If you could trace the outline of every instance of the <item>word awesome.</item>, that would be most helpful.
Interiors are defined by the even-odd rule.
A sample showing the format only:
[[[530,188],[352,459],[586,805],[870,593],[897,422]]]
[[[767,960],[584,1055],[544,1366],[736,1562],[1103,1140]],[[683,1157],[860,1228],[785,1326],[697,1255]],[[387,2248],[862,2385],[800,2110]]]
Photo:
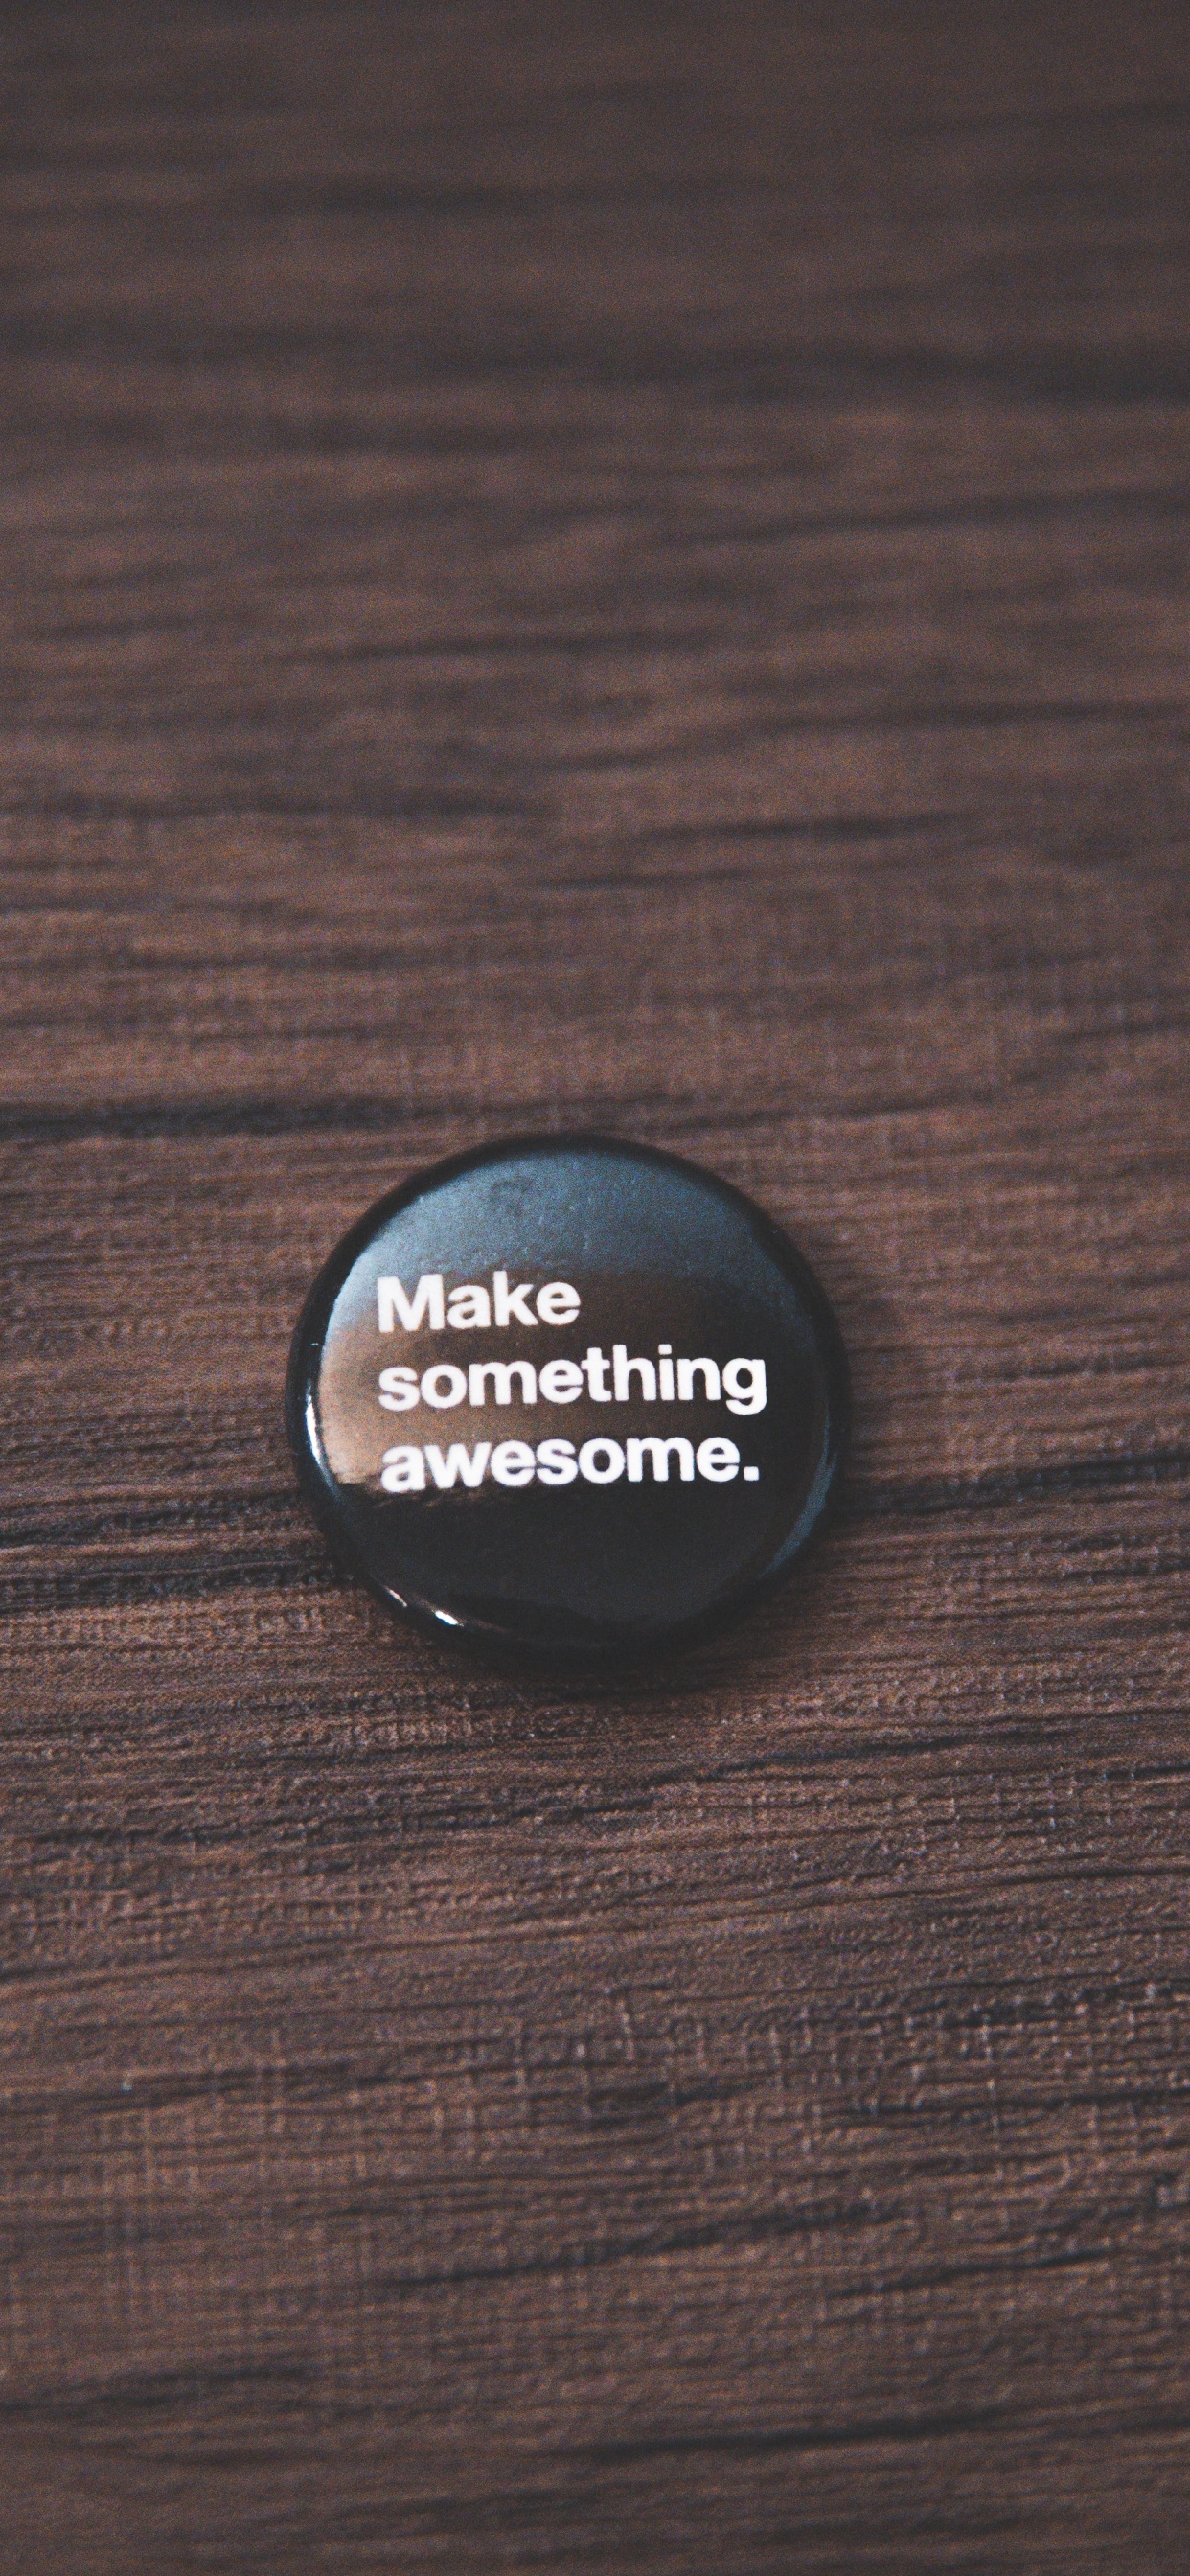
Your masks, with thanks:
[[[603,1487],[625,1477],[630,1484],[642,1484],[647,1460],[652,1482],[668,1482],[671,1456],[676,1459],[679,1481],[692,1482],[696,1475],[716,1485],[734,1481],[740,1471],[740,1452],[730,1439],[710,1436],[696,1447],[682,1436],[663,1438],[648,1436],[625,1441],[596,1437],[577,1449],[568,1439],[548,1439],[535,1448],[526,1442],[479,1443],[472,1449],[453,1443],[445,1453],[434,1444],[401,1446],[385,1451],[380,1482],[385,1493],[398,1494],[480,1486],[487,1474],[506,1489],[519,1490],[537,1481],[554,1488],[580,1480]],[[744,1481],[757,1481],[760,1471],[754,1466],[743,1467]]]

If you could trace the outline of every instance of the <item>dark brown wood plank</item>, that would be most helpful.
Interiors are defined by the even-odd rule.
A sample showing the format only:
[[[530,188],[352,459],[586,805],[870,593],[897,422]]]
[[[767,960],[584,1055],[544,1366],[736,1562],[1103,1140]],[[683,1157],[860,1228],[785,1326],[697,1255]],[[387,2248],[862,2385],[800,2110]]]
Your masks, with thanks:
[[[25,2576],[223,2570],[761,2576],[1181,2576],[1190,2485],[1186,1552],[1190,1395],[1186,856],[1187,62],[1183,12],[1099,7],[372,8],[28,7],[0,30],[0,867],[0,1120],[5,1356],[0,1402],[0,2564]],[[578,1121],[678,1146],[751,1188],[803,1241],[836,1299],[856,1367],[857,1449],[843,1516],[798,1590],[674,1669],[570,1695],[457,1664],[398,1634],[333,1572],[294,1495],[278,1414],[287,1341],[306,1281],[347,1220],[409,1167],[481,1137]]]

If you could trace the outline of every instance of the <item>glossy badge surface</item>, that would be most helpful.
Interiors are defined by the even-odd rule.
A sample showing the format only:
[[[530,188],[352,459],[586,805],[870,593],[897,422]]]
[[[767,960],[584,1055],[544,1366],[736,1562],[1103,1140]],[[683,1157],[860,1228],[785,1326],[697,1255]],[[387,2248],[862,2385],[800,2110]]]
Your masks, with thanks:
[[[531,1658],[600,1663],[698,1633],[782,1574],[807,1545],[838,1480],[848,1412],[846,1356],[826,1296],[789,1240],[737,1190],[678,1157],[596,1137],[510,1142],[436,1165],[381,1199],[343,1240],[316,1281],[294,1337],[287,1396],[287,1422],[303,1485],[338,1558],[394,1610],[444,1634]]]

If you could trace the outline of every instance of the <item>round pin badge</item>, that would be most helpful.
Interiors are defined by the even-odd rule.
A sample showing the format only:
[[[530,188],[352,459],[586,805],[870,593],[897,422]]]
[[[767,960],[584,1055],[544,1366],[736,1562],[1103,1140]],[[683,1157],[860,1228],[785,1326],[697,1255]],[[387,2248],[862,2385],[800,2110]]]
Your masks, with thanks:
[[[827,1296],[794,1245],[751,1200],[707,1171],[666,1152],[583,1136],[506,1142],[437,1164],[383,1197],[341,1241],[312,1288],[293,1340],[286,1417],[302,1485],[339,1560],[392,1610],[437,1633],[528,1658],[600,1664],[691,1638],[737,1611],[794,1565],[822,1520],[838,1481],[848,1422],[848,1368]]]

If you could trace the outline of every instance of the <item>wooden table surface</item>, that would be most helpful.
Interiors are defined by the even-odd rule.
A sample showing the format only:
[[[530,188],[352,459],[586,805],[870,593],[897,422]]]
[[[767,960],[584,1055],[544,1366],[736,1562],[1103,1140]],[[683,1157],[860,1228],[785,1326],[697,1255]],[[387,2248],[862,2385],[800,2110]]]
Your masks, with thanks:
[[[1184,1646],[1189,1448],[1186,534],[1190,500],[1190,43],[1179,6],[589,5],[43,7],[30,0],[0,31],[0,800],[4,877],[0,2222],[0,2564],[6,2576],[503,2576],[1182,2576],[1190,2546],[1190,1852]],[[754,1192],[810,1253],[837,1304],[854,1361],[859,1423],[845,1510],[806,1577],[736,1635],[647,1677],[569,1692],[491,1675],[403,1634],[334,1572],[295,1495],[279,1414],[288,1335],[311,1273],[353,1215],[414,1166],[482,1138],[591,1125],[687,1151]]]

